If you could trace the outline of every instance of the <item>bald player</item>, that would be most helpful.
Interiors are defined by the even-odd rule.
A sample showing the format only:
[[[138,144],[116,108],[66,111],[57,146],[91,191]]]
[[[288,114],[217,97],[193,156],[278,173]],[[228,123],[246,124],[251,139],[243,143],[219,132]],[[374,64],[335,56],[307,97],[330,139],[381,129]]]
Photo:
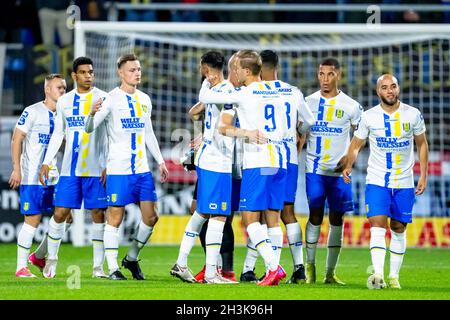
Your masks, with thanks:
[[[407,224],[412,222],[412,213],[415,196],[423,194],[427,184],[428,154],[428,144],[426,139],[424,118],[418,109],[399,101],[400,87],[396,78],[390,74],[384,74],[377,80],[376,91],[381,101],[378,105],[364,112],[361,116],[361,120],[352,140],[347,155],[340,162],[344,169],[343,176],[346,183],[350,183],[350,172],[359,152],[369,138],[370,152],[367,171],[365,196],[367,216],[371,227],[370,250],[374,273],[368,278],[367,285],[369,289],[380,289],[386,287],[384,279],[384,263],[386,252],[386,231],[388,224],[391,230],[390,255],[390,271],[388,279],[389,288],[400,289],[399,274],[406,248],[406,230]],[[413,172],[414,158],[414,140],[416,144],[420,165],[420,176],[415,189]]]

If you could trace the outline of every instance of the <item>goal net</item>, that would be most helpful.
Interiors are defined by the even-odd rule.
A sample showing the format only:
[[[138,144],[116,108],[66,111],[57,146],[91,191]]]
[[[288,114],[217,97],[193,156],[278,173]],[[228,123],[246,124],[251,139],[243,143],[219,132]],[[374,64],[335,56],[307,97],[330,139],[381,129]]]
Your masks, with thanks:
[[[151,96],[153,107],[152,116],[154,129],[164,156],[170,165],[171,179],[167,185],[156,185],[160,201],[159,210],[162,214],[187,214],[191,199],[195,175],[183,171],[177,162],[193,135],[193,125],[186,114],[190,107],[197,102],[201,81],[198,65],[201,55],[209,50],[217,50],[223,53],[227,59],[237,50],[244,49],[264,50],[271,49],[277,52],[280,58],[279,78],[300,88],[306,97],[319,89],[316,73],[320,61],[326,57],[335,57],[340,61],[343,73],[339,88],[359,102],[366,110],[379,102],[375,89],[376,80],[382,73],[391,72],[398,78],[401,88],[401,100],[420,109],[425,117],[430,151],[430,172],[428,188],[425,195],[418,198],[415,208],[415,215],[432,216],[450,216],[450,27],[441,25],[384,25],[380,28],[370,28],[365,25],[253,24],[230,24],[99,22],[81,22],[76,25],[75,56],[86,55],[93,59],[97,86],[107,92],[119,84],[116,72],[116,60],[122,54],[133,52],[139,56],[142,68],[142,84],[139,88]],[[368,152],[365,147],[356,164],[353,175],[353,184],[355,207],[354,215],[364,215],[364,187]],[[308,210],[304,188],[304,176],[301,170],[295,209],[297,214],[307,214]],[[153,164],[155,183],[160,175]],[[417,162],[415,169],[417,182],[419,170]]]

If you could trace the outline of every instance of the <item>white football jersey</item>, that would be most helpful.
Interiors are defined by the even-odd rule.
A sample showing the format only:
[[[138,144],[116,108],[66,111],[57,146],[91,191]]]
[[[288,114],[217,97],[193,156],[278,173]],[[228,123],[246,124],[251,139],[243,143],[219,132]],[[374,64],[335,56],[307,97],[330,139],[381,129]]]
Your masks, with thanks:
[[[286,101],[273,86],[266,82],[253,82],[249,86],[237,88],[231,93],[215,92],[209,89],[209,84],[205,81],[200,92],[199,101],[206,103],[236,104],[237,108],[237,112],[241,128],[249,130],[253,130],[257,129],[264,133],[268,138],[268,143],[264,144],[258,144],[247,142],[244,143],[243,169],[254,168],[286,168],[286,151],[282,141],[288,135],[288,126],[286,122]]]
[[[413,168],[414,164],[414,136],[420,135],[426,131],[424,120],[421,112],[417,109],[401,102],[398,110],[392,114],[387,113],[378,105],[364,112],[357,129],[354,134],[359,139],[369,139],[370,152],[366,179],[366,183],[391,188],[414,188]]]
[[[39,178],[39,174],[43,160],[47,152],[48,145],[55,126],[55,113],[46,107],[43,102],[39,102],[24,109],[15,127],[26,134],[22,147],[21,164],[21,185],[40,185]],[[55,185],[58,180],[58,170],[56,166],[56,157],[53,157],[49,163],[49,177],[46,185]]]
[[[108,97],[103,103],[100,109],[92,119],[92,128],[89,127],[91,123],[85,125],[88,132],[95,129],[105,121],[108,138],[108,143],[107,174],[112,175],[126,175],[150,172],[147,156],[146,148],[148,147],[158,164],[164,163],[162,156],[152,128],[151,118],[152,104],[149,96],[140,90],[136,90],[134,94],[129,94],[117,87],[108,93]]]
[[[300,89],[285,82],[278,80],[274,81],[268,81],[281,95],[286,100],[285,105],[285,116],[288,127],[288,136],[284,138],[284,143],[286,150],[287,162],[293,164],[298,165],[297,134],[297,125],[299,121],[303,122],[301,129],[305,132],[314,124],[314,117]]]
[[[205,116],[203,134],[203,140],[196,154],[195,161],[195,165],[200,168],[211,171],[225,173],[232,173],[232,159],[234,144],[233,138],[225,136],[219,133],[218,128],[221,110],[223,109],[223,105],[215,104],[205,104]],[[224,92],[231,93],[235,89],[229,81],[225,80],[210,89],[216,92]]]
[[[57,104],[55,130],[50,141],[48,151],[44,161],[45,165],[54,158],[60,147],[63,139],[65,136],[65,144],[64,155],[61,168],[61,176],[77,176],[96,177],[101,176],[101,172],[105,167],[105,162],[107,149],[106,140],[106,131],[104,125],[97,131],[91,134],[86,133],[84,129],[86,119],[90,113],[92,105],[100,98],[105,99],[108,93],[94,87],[89,93],[78,93],[77,89],[72,90],[59,98]]]
[[[310,129],[307,146],[306,172],[330,176],[338,176],[342,174],[334,172],[335,167],[339,161],[347,152],[350,142],[350,130],[352,126],[356,126],[360,120],[363,109],[359,103],[341,91],[334,97],[329,99],[322,97],[320,90],[305,98],[313,114],[316,122]]]

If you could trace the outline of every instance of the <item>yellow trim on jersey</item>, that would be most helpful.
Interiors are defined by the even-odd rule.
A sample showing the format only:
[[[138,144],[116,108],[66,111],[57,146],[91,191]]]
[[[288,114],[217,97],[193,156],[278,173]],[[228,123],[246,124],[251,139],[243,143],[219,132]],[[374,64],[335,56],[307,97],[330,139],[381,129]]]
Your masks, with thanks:
[[[325,139],[324,140],[324,150],[326,150],[330,149],[330,146],[331,138],[327,138]]]
[[[328,162],[329,161],[331,157],[330,154],[326,154],[322,157],[321,161],[322,159],[322,162]]]
[[[260,90],[264,90],[264,86],[260,83],[258,83],[258,86]]]
[[[91,92],[86,95],[86,101],[84,102],[83,113],[85,115],[89,115],[90,113],[92,103],[93,93]]]
[[[270,166],[273,167],[275,167],[275,156],[274,149],[272,144],[268,144],[267,146],[269,151],[270,162]]]
[[[139,95],[135,94],[134,98],[136,102],[135,103],[135,109],[137,117],[142,117],[142,110],[141,103],[139,101],[138,96]]]
[[[398,120],[394,122],[394,136],[396,137],[400,137],[401,135],[401,128],[400,117],[400,113],[397,111],[394,116],[395,120],[396,119]]]
[[[327,109],[326,114],[326,121],[332,121],[333,119],[334,112],[335,108],[335,105],[336,99],[332,99],[331,101],[330,99],[330,105]]]

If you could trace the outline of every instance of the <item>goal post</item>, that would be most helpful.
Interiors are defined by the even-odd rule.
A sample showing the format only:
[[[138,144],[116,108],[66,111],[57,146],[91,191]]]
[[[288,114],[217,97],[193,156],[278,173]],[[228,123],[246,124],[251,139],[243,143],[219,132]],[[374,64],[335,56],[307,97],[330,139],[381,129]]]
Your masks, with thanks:
[[[418,199],[414,210],[416,215],[431,216],[450,216],[450,142],[450,39],[450,25],[438,24],[383,24],[379,25],[357,24],[318,24],[198,23],[132,22],[77,22],[75,26],[75,57],[86,55],[93,59],[96,77],[95,85],[107,92],[119,84],[116,74],[116,60],[122,54],[133,52],[140,57],[142,69],[142,82],[140,88],[151,96],[153,108],[152,114],[154,130],[165,158],[176,158],[180,156],[179,141],[188,137],[181,135],[181,131],[192,132],[193,126],[187,115],[188,108],[197,102],[198,94],[201,85],[198,65],[201,55],[209,50],[220,50],[227,59],[236,51],[242,49],[264,50],[271,49],[280,55],[279,78],[300,88],[306,97],[319,89],[316,73],[318,65],[323,58],[333,56],[340,60],[343,76],[339,88],[359,102],[366,110],[379,102],[374,88],[376,80],[382,73],[391,72],[398,78],[401,89],[401,100],[420,109],[426,121],[430,152],[430,177],[426,194]],[[366,148],[359,157],[353,173],[355,209],[353,215],[364,215],[364,188],[368,153]],[[160,185],[155,178],[158,191],[162,198],[181,194],[187,188],[192,188],[192,181],[172,184],[169,189]],[[296,204],[296,213],[308,214],[303,179],[300,173]],[[186,200],[183,205],[176,206],[163,202],[159,210],[162,214],[187,214]],[[152,163],[152,169],[157,175],[157,167]]]

